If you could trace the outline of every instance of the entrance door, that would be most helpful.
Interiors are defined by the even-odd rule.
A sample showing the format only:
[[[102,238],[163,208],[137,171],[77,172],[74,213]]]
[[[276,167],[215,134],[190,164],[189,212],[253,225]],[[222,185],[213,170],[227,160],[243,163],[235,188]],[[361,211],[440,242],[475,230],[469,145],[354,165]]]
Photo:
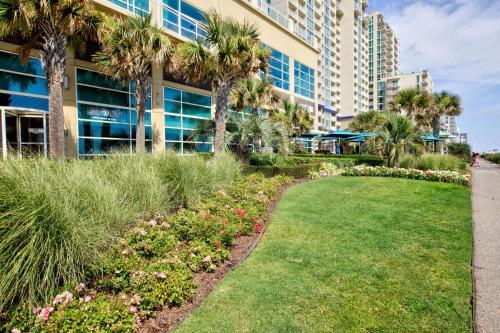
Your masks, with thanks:
[[[43,117],[37,116],[19,116],[20,145],[20,153],[22,157],[45,156],[45,133],[44,122]]]
[[[15,109],[14,111],[9,110],[8,112],[2,112],[5,116],[4,120],[5,124],[1,124],[3,129],[5,129],[5,135],[1,137],[6,139],[2,145],[7,153],[2,156],[6,158],[7,154],[14,154],[20,157],[35,157],[46,156],[47,148],[46,142],[47,136],[45,122],[43,115],[33,114],[18,114]]]

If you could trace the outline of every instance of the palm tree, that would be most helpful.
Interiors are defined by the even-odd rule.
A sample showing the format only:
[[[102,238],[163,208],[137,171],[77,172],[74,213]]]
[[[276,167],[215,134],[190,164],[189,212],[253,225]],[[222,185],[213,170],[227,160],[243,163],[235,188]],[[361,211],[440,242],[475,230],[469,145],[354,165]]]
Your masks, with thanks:
[[[161,30],[152,23],[151,15],[129,17],[125,19],[114,17],[109,17],[103,27],[102,50],[94,55],[93,59],[100,68],[107,74],[123,82],[134,81],[134,93],[136,100],[136,152],[140,153],[145,152],[145,114],[148,88],[151,82],[151,74],[153,66],[168,63],[173,52],[173,48],[169,39]]]
[[[384,122],[381,128],[377,131],[375,136],[369,139],[369,144],[373,146],[374,149],[386,157],[390,167],[396,166],[399,161],[400,155],[412,148],[415,149],[422,143],[421,137],[413,125],[410,116],[400,115],[394,112],[384,112]]]
[[[352,122],[350,123],[349,128],[351,131],[364,133],[373,132],[379,129],[383,125],[384,121],[384,117],[383,113],[379,111],[372,110],[367,112],[363,112],[356,115]]]
[[[254,120],[258,119],[259,112],[263,107],[268,106],[273,102],[274,97],[272,92],[273,84],[269,78],[265,77],[262,79],[252,78],[239,82],[233,90],[231,94],[231,104],[233,109],[242,112],[247,109],[251,109]],[[256,152],[260,152],[261,142],[261,135],[256,131],[253,136],[254,144],[254,148]],[[259,129],[259,125],[254,128]]]
[[[430,121],[432,128],[434,137],[439,138],[440,134],[441,122],[441,117],[445,115],[452,116],[457,116],[462,113],[461,100],[458,95],[451,94],[446,91],[442,91],[442,92],[434,94],[434,106],[430,109],[428,117]],[[435,143],[437,152],[441,151],[441,145],[439,141]]]
[[[392,100],[391,107],[391,111],[396,112],[403,113],[407,115],[412,116],[416,109],[416,99],[420,92],[418,89],[412,88],[408,88],[410,89],[405,89],[401,90],[396,94]]]
[[[192,41],[181,44],[177,49],[174,61],[174,72],[189,82],[205,83],[210,82],[215,91],[216,97],[214,148],[216,154],[224,149],[224,138],[226,125],[228,118],[228,105],[230,94],[238,82],[252,77],[261,71],[268,72],[269,51],[262,48],[258,30],[256,26],[247,22],[240,23],[228,18],[223,17],[215,11],[211,11],[206,17],[206,36],[205,40]]]
[[[73,47],[78,50],[83,50],[85,40],[98,41],[99,27],[102,21],[102,14],[94,10],[91,0],[1,0],[0,5],[0,39],[9,38],[23,41],[25,43],[19,47],[18,52],[23,63],[28,63],[31,49],[40,49],[41,63],[47,80],[49,95],[49,149],[51,158],[58,158],[64,156],[64,124],[63,101],[63,83],[69,46]]]
[[[289,137],[296,137],[300,136],[304,133],[310,132],[314,124],[314,121],[307,109],[305,109],[302,105],[284,100],[282,106],[283,112],[275,112],[272,116],[274,120],[282,123],[286,129]]]
[[[231,104],[232,108],[240,112],[246,109],[251,109],[253,114],[258,114],[260,109],[269,106],[275,102],[275,97],[273,94],[273,83],[267,76],[261,79],[253,77],[249,79],[238,82],[238,83],[231,93]]]

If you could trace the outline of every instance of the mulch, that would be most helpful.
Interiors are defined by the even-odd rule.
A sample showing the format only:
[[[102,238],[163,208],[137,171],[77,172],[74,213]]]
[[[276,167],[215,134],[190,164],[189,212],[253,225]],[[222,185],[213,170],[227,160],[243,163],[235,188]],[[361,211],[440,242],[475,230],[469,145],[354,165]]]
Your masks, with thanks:
[[[218,267],[214,272],[210,273],[203,271],[195,272],[195,284],[197,288],[196,296],[179,307],[175,307],[165,306],[159,315],[146,321],[140,328],[140,332],[145,333],[170,332],[195,309],[199,306],[221,280],[224,276],[237,267],[240,263],[246,259],[256,246],[261,238],[266,229],[275,208],[284,191],[289,187],[302,182],[303,181],[295,181],[294,183],[282,186],[279,188],[275,197],[270,203],[267,210],[267,218],[264,224],[264,228],[262,232],[251,235],[238,237],[234,245],[230,251],[230,259]]]

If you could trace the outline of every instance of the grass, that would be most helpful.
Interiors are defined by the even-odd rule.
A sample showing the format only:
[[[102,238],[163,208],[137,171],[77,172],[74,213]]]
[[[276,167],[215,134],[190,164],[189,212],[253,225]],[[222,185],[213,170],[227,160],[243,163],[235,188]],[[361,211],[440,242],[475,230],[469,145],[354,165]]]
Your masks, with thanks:
[[[145,155],[125,156],[118,155],[107,159],[72,161],[52,161],[44,159],[19,160],[15,158],[0,162],[0,296],[0,312],[17,303],[46,304],[60,287],[75,285],[102,268],[95,264],[108,247],[141,219],[159,212],[166,212],[182,206],[187,206],[233,180],[239,173],[240,163],[228,155],[222,155],[208,161],[198,156],[185,157],[173,154],[154,157]]]
[[[500,153],[496,153],[498,154],[486,154],[482,155],[482,157],[491,162],[498,164],[500,164]]]
[[[286,191],[275,212],[270,226],[260,244],[245,262],[222,281],[204,302],[178,329],[176,333],[197,332],[471,332],[471,276],[470,272],[471,250],[471,222],[470,189],[456,185],[397,179],[334,177],[298,185]]]

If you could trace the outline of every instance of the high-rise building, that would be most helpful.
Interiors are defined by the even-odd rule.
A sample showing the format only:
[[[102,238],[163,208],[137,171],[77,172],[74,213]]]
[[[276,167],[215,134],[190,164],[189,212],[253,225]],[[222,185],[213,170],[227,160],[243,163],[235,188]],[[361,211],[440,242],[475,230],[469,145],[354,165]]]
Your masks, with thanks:
[[[340,99],[338,110],[342,120],[354,117],[357,113],[367,111],[368,109],[368,17],[364,14],[368,5],[367,1],[357,0],[341,0],[339,7],[343,14],[340,23]]]
[[[385,83],[385,79],[399,74],[400,65],[399,60],[400,55],[399,48],[399,42],[393,30],[380,12],[369,13],[368,38],[369,44],[368,48],[369,66],[369,109],[382,111],[386,109]]]
[[[382,81],[384,85],[385,103],[384,109],[387,107],[394,97],[398,92],[404,89],[408,89],[413,88],[418,89],[422,91],[426,91],[430,93],[434,92],[434,84],[430,74],[428,70],[423,70],[423,71],[408,73],[404,73],[384,78]]]

